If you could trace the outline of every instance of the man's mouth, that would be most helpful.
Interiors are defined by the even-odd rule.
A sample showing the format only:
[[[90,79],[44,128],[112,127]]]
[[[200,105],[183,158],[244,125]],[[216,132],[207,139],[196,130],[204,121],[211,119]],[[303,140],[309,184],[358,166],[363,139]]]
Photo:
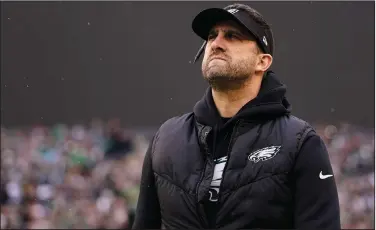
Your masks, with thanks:
[[[220,60],[224,60],[225,62],[226,59],[222,57],[218,56],[215,56],[209,59],[211,60],[208,61],[216,60],[214,59]]]

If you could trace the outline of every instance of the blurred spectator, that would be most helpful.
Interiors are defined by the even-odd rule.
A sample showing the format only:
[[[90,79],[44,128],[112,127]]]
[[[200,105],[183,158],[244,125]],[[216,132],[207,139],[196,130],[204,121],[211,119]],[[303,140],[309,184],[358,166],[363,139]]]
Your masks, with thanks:
[[[39,229],[60,228],[82,228],[128,229],[131,227],[137,202],[143,158],[149,143],[145,136],[122,129],[119,120],[111,120],[106,127],[104,122],[98,119],[93,119],[92,123],[87,128],[83,125],[76,125],[69,127],[63,124],[58,124],[52,127],[37,126],[22,130],[1,128],[1,186],[0,190],[1,210],[1,229],[20,228]],[[337,126],[331,125],[317,125],[317,131],[323,138],[328,148],[338,187],[341,209],[342,228],[349,229],[353,228],[368,229],[374,228],[374,159],[375,155],[374,131],[345,124]]]
[[[133,150],[132,141],[132,137],[121,128],[120,120],[118,119],[114,119],[109,121],[108,130],[109,128],[108,135],[108,143],[107,148],[105,152],[105,156],[111,158],[116,158],[121,157],[130,152]]]

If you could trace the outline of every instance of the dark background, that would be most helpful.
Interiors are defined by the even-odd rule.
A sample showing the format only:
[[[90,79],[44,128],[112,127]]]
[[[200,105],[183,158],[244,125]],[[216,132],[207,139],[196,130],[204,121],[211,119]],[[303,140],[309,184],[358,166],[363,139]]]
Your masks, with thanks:
[[[232,2],[9,2],[1,2],[1,124],[9,126],[21,126],[39,123],[50,124],[61,122],[68,124],[90,121],[92,117],[107,118],[118,117],[127,125],[132,127],[157,126],[170,117],[190,111],[207,86],[200,74],[200,62],[194,65],[190,63],[202,42],[191,30],[191,21],[198,12],[207,7],[224,7]],[[374,126],[375,97],[374,90],[375,81],[374,62],[374,2],[247,2],[262,13],[272,26],[276,42],[276,46],[273,69],[288,86],[288,97],[293,106],[293,114],[311,122],[329,122],[334,123],[343,121],[370,127]]]

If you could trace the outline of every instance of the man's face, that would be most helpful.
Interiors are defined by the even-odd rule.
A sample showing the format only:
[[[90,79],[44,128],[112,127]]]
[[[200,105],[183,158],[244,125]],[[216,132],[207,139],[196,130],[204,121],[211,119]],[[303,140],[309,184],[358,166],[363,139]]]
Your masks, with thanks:
[[[246,31],[243,27],[232,21],[226,21],[215,25],[210,32],[208,37],[202,64],[202,72],[204,77],[214,89],[222,91],[237,89],[242,87],[245,81],[249,79],[254,74],[256,65],[258,60],[258,55],[261,54],[253,36]]]

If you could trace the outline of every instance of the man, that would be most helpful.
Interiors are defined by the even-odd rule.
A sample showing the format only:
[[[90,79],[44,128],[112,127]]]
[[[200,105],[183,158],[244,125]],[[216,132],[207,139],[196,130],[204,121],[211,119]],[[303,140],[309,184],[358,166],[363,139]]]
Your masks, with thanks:
[[[329,158],[324,143],[307,122],[290,115],[290,105],[285,96],[286,88],[269,68],[273,59],[273,36],[269,26],[260,14],[252,8],[241,4],[235,4],[222,9],[207,9],[198,14],[193,21],[192,26],[195,33],[205,40],[202,70],[204,78],[210,85],[203,98],[196,104],[192,113],[170,119],[163,124],[155,135],[146,154],[142,174],[139,200],[133,229],[144,229],[159,228],[166,229],[195,228],[246,229],[279,229],[283,228],[310,229],[340,229],[339,204],[337,191]]]

